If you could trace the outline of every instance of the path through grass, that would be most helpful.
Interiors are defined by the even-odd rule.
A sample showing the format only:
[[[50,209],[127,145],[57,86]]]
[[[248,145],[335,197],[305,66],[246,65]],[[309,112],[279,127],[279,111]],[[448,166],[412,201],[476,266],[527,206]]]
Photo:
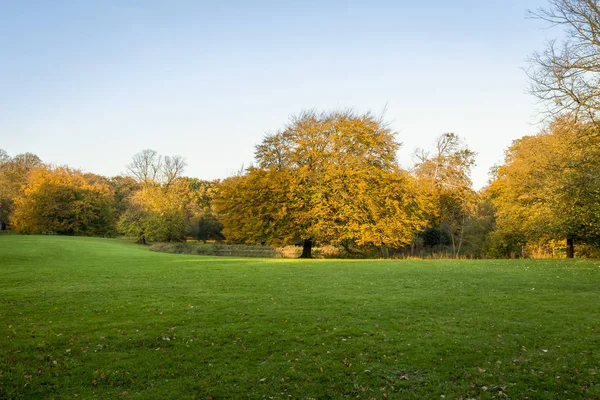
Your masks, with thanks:
[[[571,260],[463,261],[391,261],[271,260],[185,256],[150,252],[143,247],[108,239],[0,235],[0,398],[141,398],[145,399],[224,398],[320,399],[335,398],[467,399],[471,398],[600,399],[600,261]]]

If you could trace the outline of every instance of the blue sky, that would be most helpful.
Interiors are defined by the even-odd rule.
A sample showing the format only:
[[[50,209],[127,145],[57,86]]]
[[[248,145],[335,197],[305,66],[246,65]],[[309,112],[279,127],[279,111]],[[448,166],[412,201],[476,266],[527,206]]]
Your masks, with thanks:
[[[47,162],[66,165],[105,175],[121,174],[134,153],[149,147],[167,155],[183,155],[188,161],[187,175],[206,179],[223,178],[253,161],[254,147],[266,133],[280,129],[292,114],[311,108],[330,110],[349,107],[378,114],[387,107],[385,116],[403,144],[398,161],[408,167],[415,147],[429,148],[437,136],[450,131],[464,138],[469,147],[478,153],[473,179],[476,187],[485,185],[489,168],[502,160],[504,149],[516,138],[539,131],[539,107],[526,91],[525,60],[532,51],[543,49],[546,40],[559,34],[526,17],[526,10],[546,5],[545,0],[457,1],[231,1],[41,1],[0,1],[0,146],[12,155],[30,150]]]

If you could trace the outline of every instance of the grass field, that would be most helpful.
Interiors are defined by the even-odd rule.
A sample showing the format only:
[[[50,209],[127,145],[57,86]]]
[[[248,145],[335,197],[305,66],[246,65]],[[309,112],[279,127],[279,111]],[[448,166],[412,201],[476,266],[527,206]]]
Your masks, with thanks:
[[[112,239],[2,235],[0,239],[0,399],[105,398],[182,399],[186,398],[319,399],[337,398],[460,399],[600,399],[600,261],[571,260],[423,261],[354,261],[249,259],[188,256],[149,252],[147,248]]]

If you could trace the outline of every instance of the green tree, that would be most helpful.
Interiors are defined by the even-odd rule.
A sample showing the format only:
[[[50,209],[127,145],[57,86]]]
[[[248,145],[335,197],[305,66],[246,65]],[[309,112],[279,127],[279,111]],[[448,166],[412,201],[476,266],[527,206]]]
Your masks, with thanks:
[[[301,239],[303,243],[303,257],[310,257],[313,240],[340,245],[354,243],[360,246],[397,247],[410,243],[414,232],[423,226],[420,199],[416,191],[414,179],[398,167],[395,156],[399,145],[395,140],[394,134],[383,122],[369,114],[360,115],[349,111],[325,113],[310,111],[293,118],[281,132],[269,135],[256,148],[256,166],[247,169],[245,174],[227,179],[222,184],[214,201],[218,217],[223,224],[225,237],[231,241],[286,243]]]
[[[124,214],[129,204],[128,203],[127,199],[132,196],[135,192],[141,188],[140,184],[133,178],[128,176],[114,176],[109,179],[108,183],[111,189],[114,194],[115,208],[118,217]]]
[[[205,242],[208,240],[222,240],[225,238],[222,232],[223,226],[215,215],[211,213],[207,213],[199,217],[197,224],[197,230],[195,236],[198,240],[201,240]]]
[[[195,178],[184,178],[188,185],[190,192],[189,197],[190,201],[188,207],[188,233],[192,236],[199,240],[205,241],[210,240],[220,240],[224,239],[222,232],[223,227],[214,213],[212,206],[212,202],[219,185],[219,180],[211,181],[202,180]]]

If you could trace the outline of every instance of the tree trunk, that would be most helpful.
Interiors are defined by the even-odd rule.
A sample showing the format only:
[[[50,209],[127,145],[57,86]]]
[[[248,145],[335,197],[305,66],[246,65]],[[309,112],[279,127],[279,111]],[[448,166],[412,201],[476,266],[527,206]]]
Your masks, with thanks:
[[[381,254],[382,258],[386,258],[385,259],[389,258],[389,248],[387,246],[383,245],[381,247]]]
[[[567,237],[567,239],[566,254],[567,258],[574,258],[574,238],[570,237]]]
[[[457,259],[459,259],[460,255],[460,253],[464,237],[465,220],[465,216],[463,214],[460,233],[458,246],[455,257]]]
[[[145,238],[144,236],[140,238],[139,238],[137,242],[135,243],[139,244],[146,245],[147,243]]]
[[[311,239],[305,239],[303,242],[303,250],[301,256],[298,258],[312,258],[312,247],[313,243]]]

